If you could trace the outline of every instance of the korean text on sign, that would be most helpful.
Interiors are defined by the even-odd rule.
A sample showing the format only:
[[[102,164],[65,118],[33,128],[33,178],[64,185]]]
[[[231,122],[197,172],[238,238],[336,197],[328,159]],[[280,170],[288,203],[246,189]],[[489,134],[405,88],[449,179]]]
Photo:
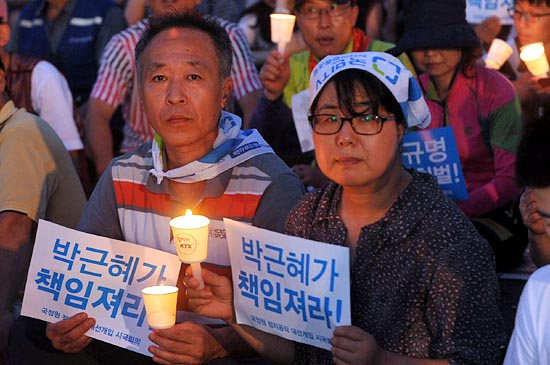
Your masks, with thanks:
[[[454,200],[467,200],[468,194],[455,140],[452,129],[449,125],[448,127],[439,128],[406,133],[403,139],[402,150],[402,155],[403,163],[406,167],[429,173],[434,177],[445,194]]]
[[[231,260],[237,321],[286,338],[324,348],[330,348],[329,341],[336,326],[351,324],[349,289],[349,248],[336,246],[284,235],[253,227],[225,219]]]
[[[177,256],[149,248],[80,232],[41,220],[39,226],[26,284],[22,310],[22,314],[50,322],[56,322],[83,311],[96,320],[96,325],[86,334],[91,337],[151,356],[147,349],[150,343],[147,337],[150,331],[146,321],[145,311],[141,293],[142,288],[154,285],[174,285],[177,279],[180,266]]]

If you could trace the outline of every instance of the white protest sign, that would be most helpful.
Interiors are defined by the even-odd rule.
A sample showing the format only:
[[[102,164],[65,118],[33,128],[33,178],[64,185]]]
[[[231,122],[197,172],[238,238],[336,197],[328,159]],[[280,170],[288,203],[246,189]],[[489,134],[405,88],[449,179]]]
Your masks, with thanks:
[[[289,236],[254,227],[228,219],[224,219],[227,234],[232,271],[235,309],[238,323],[252,326],[256,328],[288,339],[326,349],[331,347],[329,342],[335,327],[351,324],[350,295],[349,248]]]
[[[503,25],[513,25],[513,19],[508,15],[507,8],[514,8],[514,0],[467,0],[466,13],[467,23],[476,24],[482,23],[486,19],[492,16],[497,16]]]
[[[313,131],[307,118],[308,114],[308,109],[310,97],[309,96],[309,90],[307,89],[294,95],[291,100],[293,118],[302,153],[314,150],[313,135]]]
[[[49,322],[57,322],[80,312],[85,312],[96,320],[96,325],[85,334],[91,337],[120,347],[151,356],[147,349],[151,343],[147,337],[151,331],[147,323],[141,292],[141,288],[157,285],[176,285],[180,266],[178,256],[139,245],[129,243],[76,231],[44,220],[40,220],[25,289],[21,314]]]

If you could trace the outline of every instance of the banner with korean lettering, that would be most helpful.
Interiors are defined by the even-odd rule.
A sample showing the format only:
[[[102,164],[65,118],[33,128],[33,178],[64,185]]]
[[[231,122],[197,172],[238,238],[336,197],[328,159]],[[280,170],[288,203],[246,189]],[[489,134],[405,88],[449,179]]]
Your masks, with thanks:
[[[155,285],[175,285],[180,268],[179,258],[175,255],[143,246],[76,231],[44,220],[40,220],[25,289],[21,314],[49,322],[57,322],[80,312],[85,312],[96,320],[96,324],[85,335],[140,353],[151,356],[147,349],[151,343],[147,338],[151,331],[147,323],[141,292],[142,288]]]
[[[330,342],[335,326],[351,325],[350,300],[349,248],[294,237],[254,227],[228,219],[224,219],[227,234],[232,271],[235,309],[238,323],[252,326],[256,328],[288,339],[326,349],[330,349]]]
[[[513,20],[508,13],[508,8],[514,8],[514,0],[467,0],[466,13],[467,23],[476,24],[482,23],[486,19],[492,16],[498,17],[503,25],[513,25]]]
[[[415,168],[416,170],[429,173],[434,176],[445,195],[454,200],[468,200],[468,194],[464,177],[453,132],[450,126],[445,127],[411,132],[409,132],[404,135],[402,146],[402,156],[403,164],[408,168]]]

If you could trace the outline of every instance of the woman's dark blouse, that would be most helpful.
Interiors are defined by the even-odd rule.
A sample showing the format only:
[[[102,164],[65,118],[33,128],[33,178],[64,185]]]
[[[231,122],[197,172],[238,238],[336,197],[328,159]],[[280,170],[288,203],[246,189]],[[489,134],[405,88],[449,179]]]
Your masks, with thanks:
[[[351,323],[372,334],[382,348],[397,353],[418,358],[449,359],[451,364],[498,364],[506,343],[506,337],[498,305],[499,291],[491,249],[453,202],[446,198],[430,175],[411,171],[413,179],[382,219],[362,228],[358,242],[355,260],[351,268]],[[342,188],[332,182],[324,188],[307,194],[290,213],[286,223],[286,232],[291,235],[344,246],[347,230],[338,214],[338,209]],[[310,346],[297,344],[295,364],[332,364],[331,352]]]

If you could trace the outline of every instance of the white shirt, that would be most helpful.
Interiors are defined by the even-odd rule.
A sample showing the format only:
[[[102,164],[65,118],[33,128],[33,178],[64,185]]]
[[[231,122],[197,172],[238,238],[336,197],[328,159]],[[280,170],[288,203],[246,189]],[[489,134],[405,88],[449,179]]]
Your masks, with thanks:
[[[537,270],[531,275],[522,292],[516,314],[515,325],[504,361],[504,365],[546,365],[550,364],[550,264]]]
[[[31,95],[32,105],[37,114],[45,120],[55,131],[64,143],[66,149],[69,151],[82,149],[83,145],[73,115],[73,99],[67,82],[63,75],[50,63],[46,61],[39,61],[33,69],[31,76]]]

